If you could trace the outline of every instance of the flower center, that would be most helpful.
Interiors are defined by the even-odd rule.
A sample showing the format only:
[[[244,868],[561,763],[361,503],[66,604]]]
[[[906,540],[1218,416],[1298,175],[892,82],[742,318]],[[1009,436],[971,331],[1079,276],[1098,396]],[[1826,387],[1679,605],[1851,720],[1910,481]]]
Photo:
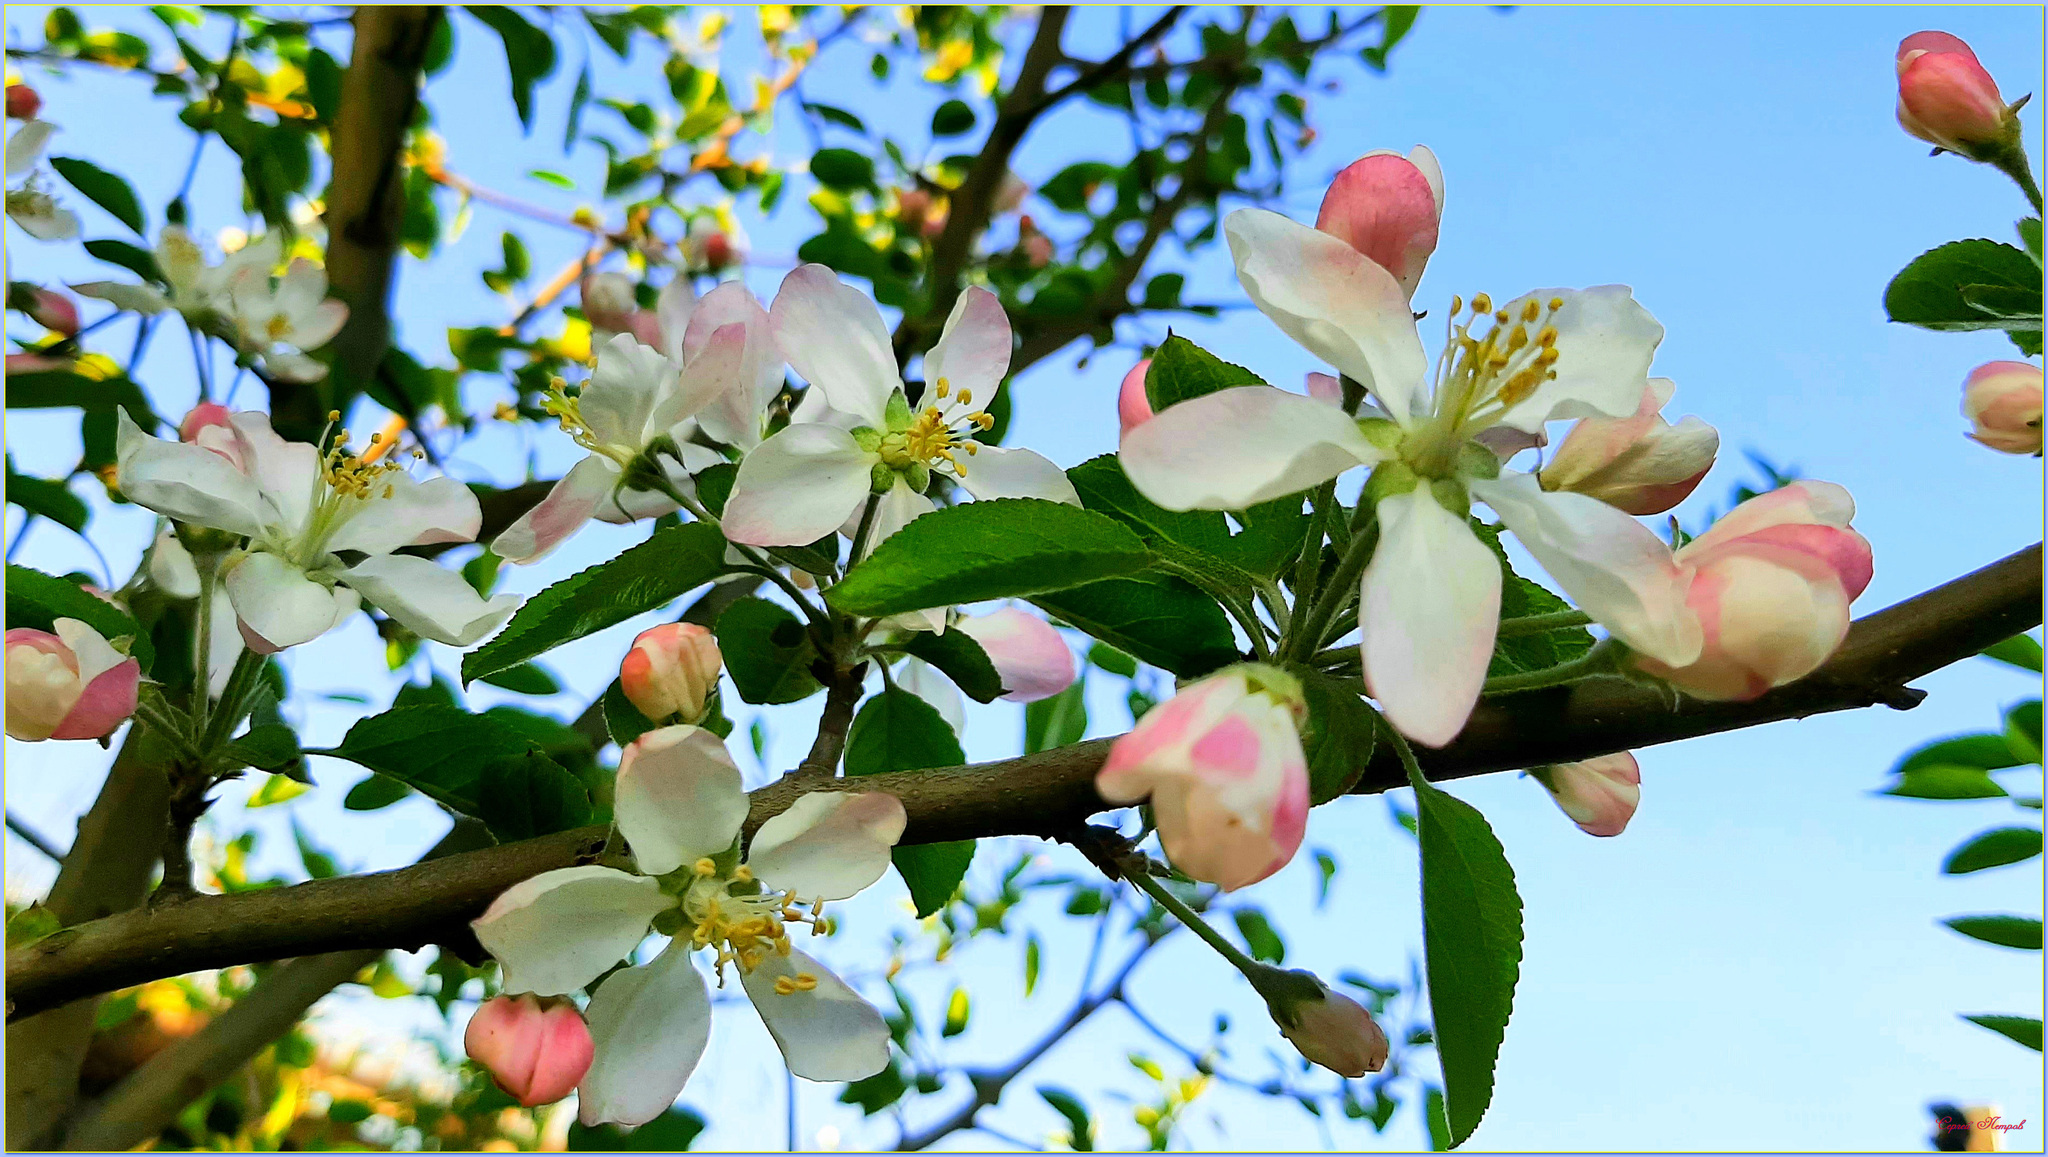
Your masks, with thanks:
[[[568,394],[566,381],[556,376],[541,400],[544,410],[556,418],[562,430],[587,451],[609,458],[623,467],[630,467],[639,454],[638,448],[627,448],[602,441],[592,431],[580,414],[580,397]]]
[[[793,892],[766,890],[745,865],[738,865],[730,876],[721,875],[714,861],[707,857],[693,865],[694,877],[684,890],[678,907],[682,922],[674,934],[688,937],[693,948],[714,948],[717,954],[716,969],[722,987],[725,965],[734,964],[743,975],[750,973],[771,955],[789,956],[791,949],[787,925],[809,924],[814,935],[829,930],[831,921],[822,914],[823,900],[813,902],[806,910]],[[818,982],[814,975],[803,973],[778,978],[775,989],[781,995],[814,989]]]
[[[963,452],[970,457],[978,453],[979,444],[974,433],[991,429],[995,421],[987,412],[969,409],[973,400],[971,390],[960,390],[955,398],[948,380],[942,377],[932,387],[936,400],[925,405],[900,428],[895,428],[883,436],[877,451],[884,464],[897,471],[918,464],[932,469],[943,468],[961,478],[967,473],[957,454]]]
[[[360,456],[345,449],[350,431],[332,428],[341,415],[335,410],[328,415],[332,442],[322,459],[320,471],[314,479],[307,517],[298,539],[286,552],[302,569],[313,570],[326,554],[326,543],[372,499],[394,497],[396,487],[386,476],[403,470],[401,463],[385,460],[384,434],[372,433],[369,447]],[[330,433],[323,432],[321,443],[329,443]]]
[[[1402,454],[1421,475],[1447,478],[1454,470],[1459,447],[1473,435],[1495,424],[1502,415],[1531,396],[1543,383],[1556,378],[1558,332],[1550,320],[1565,303],[1559,296],[1544,302],[1526,298],[1517,309],[1495,308],[1489,294],[1479,293],[1468,306],[1454,295],[1448,319],[1446,343],[1436,363],[1432,418],[1406,440]]]

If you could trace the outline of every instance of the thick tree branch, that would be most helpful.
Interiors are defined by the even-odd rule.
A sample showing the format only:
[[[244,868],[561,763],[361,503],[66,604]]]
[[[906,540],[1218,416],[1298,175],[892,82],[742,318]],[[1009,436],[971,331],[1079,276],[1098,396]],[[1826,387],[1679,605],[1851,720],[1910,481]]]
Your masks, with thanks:
[[[594,826],[398,870],[229,896],[197,898],[165,911],[133,911],[62,931],[7,957],[9,1019],[94,993],[165,976],[246,962],[363,947],[410,948],[467,931],[462,926],[507,887],[538,872],[590,860],[604,844],[606,829]],[[1835,657],[1812,676],[1746,703],[1671,702],[1657,690],[1610,679],[1483,701],[1458,741],[1421,759],[1431,778],[1441,780],[1568,760],[1798,717],[1883,703],[1905,707],[1918,699],[1904,684],[2042,622],[2042,549],[2038,545],[1857,622]],[[755,793],[748,831],[789,806],[798,793],[816,788],[891,792],[903,800],[909,817],[906,845],[1010,834],[1056,837],[1105,807],[1092,782],[1111,740],[1099,739],[1020,758],[976,765],[805,783],[786,778]],[[1382,744],[1354,792],[1380,792],[1405,782],[1393,753]]]

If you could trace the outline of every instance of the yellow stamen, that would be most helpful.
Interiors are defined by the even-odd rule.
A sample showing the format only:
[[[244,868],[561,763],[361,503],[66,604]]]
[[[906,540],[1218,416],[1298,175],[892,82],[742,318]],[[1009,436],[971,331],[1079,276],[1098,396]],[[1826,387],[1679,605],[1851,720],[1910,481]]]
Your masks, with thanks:
[[[1489,295],[1485,293],[1476,294],[1472,302],[1472,308],[1475,315],[1492,312],[1493,306]]]
[[[706,877],[715,875],[717,871],[714,861],[708,857],[698,859],[693,867],[695,874]]]

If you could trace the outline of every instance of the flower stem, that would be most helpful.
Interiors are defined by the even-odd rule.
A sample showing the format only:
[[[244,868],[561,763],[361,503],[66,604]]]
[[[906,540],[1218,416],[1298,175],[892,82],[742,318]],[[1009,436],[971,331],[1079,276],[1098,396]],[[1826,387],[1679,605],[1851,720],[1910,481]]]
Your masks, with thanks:
[[[799,777],[832,778],[844,749],[857,703],[863,690],[865,663],[841,671],[831,683],[812,749],[795,771]]]
[[[849,571],[863,559],[879,508],[880,495],[871,493],[866,500],[856,532],[852,540],[848,556],[847,567]]]
[[[1329,622],[1357,596],[1360,576],[1370,561],[1377,543],[1378,527],[1369,505],[1361,501],[1359,516],[1367,520],[1363,526],[1357,527],[1335,571],[1306,614],[1296,616],[1280,651],[1283,658],[1306,659],[1320,647]]]
[[[833,632],[833,624],[790,579],[778,569],[775,563],[758,549],[744,544],[730,543],[736,549],[791,598],[809,619],[814,630],[823,634],[820,644],[830,639]],[[655,469],[653,480],[660,490],[690,513],[699,521],[716,528],[720,528],[720,520],[695,499],[684,494],[666,476],[665,471]]]
[[[219,556],[213,551],[192,552],[191,556],[200,581],[200,591],[196,608],[197,624],[194,669],[197,673],[191,698],[194,731],[203,733],[207,726],[210,706],[210,673],[211,639],[214,597],[218,571]]]
[[[2014,180],[2020,187],[2033,207],[2036,214],[2043,213],[2043,193],[2033,176],[2029,160],[2023,148],[2016,145],[2005,151],[1991,163]]]
[[[1127,880],[1176,918],[1249,978],[1255,976],[1264,968],[1232,944],[1189,906],[1176,897],[1148,872],[1141,869],[1122,873]]]
[[[1505,619],[1500,622],[1497,637],[1507,638],[1587,625],[1593,620],[1584,611],[1566,610],[1542,614]]]
[[[1491,694],[1526,691],[1567,684],[1614,670],[1616,656],[1610,642],[1603,640],[1577,658],[1554,666],[1533,671],[1493,677],[1486,680],[1481,694]]]
[[[153,692],[138,697],[135,716],[169,743],[185,758],[197,758],[199,754],[184,726],[179,722],[178,713]]]
[[[201,735],[199,745],[201,751],[210,755],[227,739],[228,735],[244,716],[250,692],[266,661],[266,656],[244,649],[238,656],[226,683],[218,706]]]

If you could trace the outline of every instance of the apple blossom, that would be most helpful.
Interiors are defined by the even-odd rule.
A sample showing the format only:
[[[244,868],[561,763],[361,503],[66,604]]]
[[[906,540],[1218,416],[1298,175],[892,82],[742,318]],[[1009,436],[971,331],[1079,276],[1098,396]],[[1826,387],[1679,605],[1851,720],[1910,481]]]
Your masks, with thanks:
[[[975,286],[960,294],[937,343],[924,359],[925,393],[915,412],[906,399],[886,327],[876,306],[823,265],[807,264],[787,276],[769,312],[782,353],[829,409],[793,423],[745,454],[724,512],[723,529],[732,541],[761,547],[809,544],[858,516],[870,495],[881,496],[869,541],[872,546],[934,506],[924,493],[934,472],[951,477],[977,498],[1035,497],[1079,505],[1078,496],[1061,469],[1034,451],[981,444],[973,436],[994,423],[986,411],[1008,369],[1011,352],[1010,324],[995,294]]]
[[[187,229],[179,225],[165,225],[152,254],[163,286],[105,281],[73,284],[72,288],[81,294],[110,302],[118,308],[151,316],[175,308],[193,327],[225,337],[234,334],[225,315],[234,308],[234,292],[246,275],[266,280],[283,256],[282,238],[273,231],[243,245],[217,265],[208,265],[202,247]],[[320,275],[319,292],[310,299],[317,303],[326,290],[324,274]],[[301,290],[308,285],[306,274],[300,274],[297,285]]]
[[[1152,361],[1150,357],[1137,362],[1125,375],[1119,387],[1117,405],[1121,434],[1126,437],[1134,428],[1153,417],[1153,412],[1146,389],[1146,380]]]
[[[1906,132],[1941,149],[1980,160],[2006,147],[2018,130],[2017,121],[1999,94],[1997,84],[1964,41],[1948,33],[1924,30],[1901,41],[1895,59],[1898,80],[1897,119]]]
[[[1421,743],[1440,747],[1460,732],[1483,686],[1498,624],[1500,562],[1466,522],[1470,500],[1486,502],[1586,613],[1636,650],[1681,665],[1699,655],[1698,623],[1685,611],[1683,577],[1664,542],[1623,512],[1586,495],[1545,491],[1533,475],[1504,470],[1486,438],[1503,429],[1524,445],[1557,418],[1627,416],[1637,411],[1662,326],[1621,286],[1535,290],[1498,307],[1484,293],[1449,310],[1446,347],[1433,363],[1425,356],[1405,290],[1391,273],[1341,240],[1266,210],[1232,212],[1224,226],[1241,281],[1255,304],[1293,338],[1365,388],[1382,409],[1350,414],[1338,402],[1261,385],[1224,389],[1174,405],[1125,435],[1119,458],[1138,491],[1167,509],[1239,509],[1304,491],[1356,465],[1377,466],[1364,499],[1378,515],[1378,545],[1360,580],[1361,651],[1365,683],[1394,727]]]
[[[681,363],[625,334],[614,335],[598,352],[596,365],[582,391],[572,396],[558,380],[548,399],[547,408],[588,455],[560,480],[545,499],[502,532],[491,545],[494,552],[516,563],[531,563],[549,552],[595,516],[625,522],[673,511],[676,503],[658,490],[671,467],[660,458],[678,459],[680,468],[693,473],[725,460],[716,452],[676,436],[683,423],[741,384],[749,350],[745,325],[723,324],[707,334],[700,354]],[[667,485],[684,486],[689,480],[668,477]]]
[[[31,628],[10,628],[5,635],[6,734],[23,742],[50,739],[101,739],[111,734],[136,711],[140,672],[139,662],[122,653],[90,625],[75,619],[56,618],[53,633]]]
[[[795,1075],[821,1081],[858,1080],[887,1065],[890,1034],[880,1015],[820,962],[791,946],[787,924],[807,924],[820,932],[822,903],[849,898],[882,876],[906,820],[901,803],[886,793],[809,792],[759,828],[742,863],[736,851],[749,804],[736,766],[716,735],[693,726],[675,725],[648,732],[625,747],[616,780],[615,823],[633,853],[638,873],[592,864],[542,873],[507,890],[471,927],[504,969],[506,989],[553,996],[585,987],[633,951],[651,930],[674,937],[651,962],[614,972],[596,991],[586,1011],[597,1053],[579,1087],[582,1122],[639,1125],[657,1117],[673,1103],[704,1053],[712,1012],[703,977],[691,961],[696,949],[714,949],[713,970],[722,978],[731,965]]]
[[[16,83],[5,85],[5,114],[7,118],[27,121],[35,119],[43,103],[38,92],[27,84]]]
[[[693,723],[702,720],[708,700],[716,691],[723,661],[717,642],[709,630],[696,624],[677,622],[653,627],[639,634],[621,664],[620,683],[624,695],[645,718],[658,722],[675,719]]]
[[[591,1033],[582,1015],[569,1001],[541,1001],[531,994],[501,995],[484,1002],[471,1017],[463,1038],[466,1055],[489,1071],[497,1085],[524,1106],[532,1107],[559,1101],[573,1091],[591,1066],[594,1049]]]
[[[736,221],[699,217],[689,224],[680,247],[688,268],[708,273],[715,273],[746,260],[749,243]]]
[[[1267,878],[1291,861],[1304,835],[1310,796],[1306,764],[1298,729],[1306,710],[1298,681],[1280,669],[1243,663],[1188,685],[1142,717],[1132,731],[1116,739],[1096,777],[1097,791],[1107,801],[1126,805],[1149,799],[1167,859],[1190,877],[1234,890]]]
[[[1640,767],[1632,753],[1620,752],[1587,760],[1532,769],[1529,774],[1547,790],[1556,804],[1580,829],[1591,835],[1609,837],[1621,834],[1636,811],[1640,798]]]
[[[1649,379],[1636,413],[1626,418],[1584,418],[1575,423],[1548,463],[1537,472],[1542,486],[1547,491],[1567,491],[1591,496],[1632,515],[1652,515],[1669,510],[1690,495],[1712,466],[1718,449],[1718,431],[1700,419],[1689,415],[1674,427],[1660,413],[1676,389],[1670,379]]]
[[[1961,412],[1975,427],[1969,436],[1988,447],[2006,453],[2040,456],[2043,451],[2043,418],[2044,404],[2043,369],[2026,362],[1994,361],[1975,368],[1965,380]]]
[[[233,411],[218,403],[203,401],[194,407],[179,423],[179,440],[189,443],[198,443],[202,431],[212,427],[231,433],[233,426]]]
[[[1357,1078],[1384,1068],[1389,1054],[1389,1041],[1365,1006],[1315,980],[1319,998],[1269,1000],[1269,1008],[1285,1036],[1307,1060],[1348,1078]]]
[[[1318,230],[1337,237],[1393,275],[1411,299],[1437,243],[1444,198],[1442,171],[1430,149],[1417,145],[1406,158],[1390,150],[1375,150],[1349,165],[1335,176],[1322,202],[1316,225]]]
[[[41,120],[28,120],[19,127],[7,141],[5,151],[5,177],[11,183],[18,177],[25,177],[21,184],[6,190],[5,204],[8,217],[37,240],[50,241],[72,237],[80,228],[76,214],[59,206],[54,196],[44,189],[41,175],[36,166],[57,126]]]
[[[1646,655],[1636,657],[1639,667],[1696,697],[1711,700],[1747,700],[1811,673],[1830,657],[1848,632],[1850,603],[1866,588],[1873,572],[1870,544],[1849,526],[1855,506],[1847,491],[1831,482],[1801,481],[1746,501],[1676,553],[1690,578],[1687,600],[1703,631],[1704,648],[1693,662],[1672,665]]]
[[[509,594],[485,601],[456,573],[421,557],[393,553],[404,546],[472,541],[482,518],[476,496],[451,477],[416,481],[402,467],[371,452],[359,457],[342,449],[341,438],[325,453],[312,444],[287,442],[272,431],[267,415],[251,411],[234,414],[228,424],[202,426],[193,444],[165,441],[145,434],[123,410],[117,414],[118,478],[124,496],[175,521],[226,532],[249,540],[222,560],[220,569],[246,644],[266,653],[315,639],[354,614],[364,598],[420,637],[466,647],[503,623],[520,601]],[[365,556],[349,565],[336,551]]]
[[[241,265],[228,289],[238,349],[262,362],[270,376],[287,381],[310,382],[325,378],[328,368],[304,354],[329,342],[339,333],[348,316],[348,306],[327,296],[328,278],[323,268],[303,258],[293,260],[273,289],[268,264]]]
[[[1001,678],[1005,699],[1018,702],[1030,702],[1056,695],[1072,684],[1077,674],[1073,655],[1057,630],[1041,618],[1009,606],[984,615],[964,615],[952,626],[977,641]]]

